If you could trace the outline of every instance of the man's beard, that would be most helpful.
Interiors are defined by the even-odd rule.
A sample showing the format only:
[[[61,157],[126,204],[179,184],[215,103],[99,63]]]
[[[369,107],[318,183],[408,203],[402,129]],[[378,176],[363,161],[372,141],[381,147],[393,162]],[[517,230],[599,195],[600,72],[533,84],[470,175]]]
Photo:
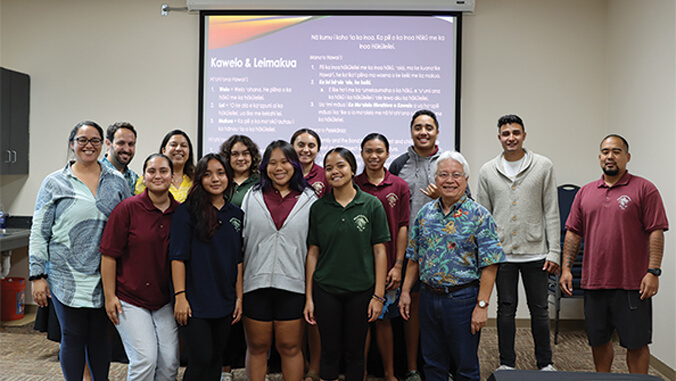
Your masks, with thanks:
[[[619,173],[619,169],[616,167],[613,169],[607,169],[605,166],[603,169],[604,174],[608,176],[614,176],[618,174]]]

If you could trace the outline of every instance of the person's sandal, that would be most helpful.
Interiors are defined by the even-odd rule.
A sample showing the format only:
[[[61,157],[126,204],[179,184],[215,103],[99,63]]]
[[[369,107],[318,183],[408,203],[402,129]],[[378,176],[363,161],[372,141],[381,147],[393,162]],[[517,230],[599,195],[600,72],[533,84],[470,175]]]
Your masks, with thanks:
[[[304,381],[305,381],[309,378],[313,381],[320,381],[320,378],[316,373],[308,371],[303,378]]]

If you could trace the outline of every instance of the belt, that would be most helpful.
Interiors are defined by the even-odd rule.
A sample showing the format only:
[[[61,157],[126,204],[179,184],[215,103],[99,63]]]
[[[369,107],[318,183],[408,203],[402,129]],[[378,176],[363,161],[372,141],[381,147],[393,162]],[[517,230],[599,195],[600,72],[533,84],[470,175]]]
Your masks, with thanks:
[[[437,287],[431,286],[425,283],[423,285],[425,289],[435,294],[441,294],[445,295],[470,287],[474,286],[479,285],[479,280],[474,280],[474,281],[464,284],[456,286],[448,286]]]

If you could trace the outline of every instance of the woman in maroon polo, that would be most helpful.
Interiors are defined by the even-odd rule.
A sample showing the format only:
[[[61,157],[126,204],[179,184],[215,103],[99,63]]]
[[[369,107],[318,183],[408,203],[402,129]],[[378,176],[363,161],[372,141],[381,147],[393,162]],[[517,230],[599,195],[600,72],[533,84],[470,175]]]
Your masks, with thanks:
[[[169,192],[173,173],[172,161],[165,155],[157,153],[149,156],[144,162],[142,181],[145,187],[143,192],[121,202],[112,212],[105,228],[100,247],[102,255],[101,269],[106,312],[120,334],[129,361],[128,380],[175,380],[179,364],[179,348],[176,323],[170,298],[170,269],[168,257],[169,236],[173,214],[179,204]]]
[[[354,182],[365,192],[377,197],[383,206],[386,213],[391,240],[385,243],[387,254],[387,272],[385,300],[383,310],[375,324],[376,330],[377,344],[382,358],[385,381],[395,381],[393,352],[394,342],[390,319],[399,316],[398,305],[402,275],[402,269],[407,243],[407,234],[410,210],[410,191],[406,182],[385,169],[385,164],[389,156],[389,141],[384,135],[377,133],[371,133],[364,138],[361,144],[361,155],[364,162],[364,171],[354,178]],[[367,336],[365,353],[368,353],[370,341],[370,330]]]

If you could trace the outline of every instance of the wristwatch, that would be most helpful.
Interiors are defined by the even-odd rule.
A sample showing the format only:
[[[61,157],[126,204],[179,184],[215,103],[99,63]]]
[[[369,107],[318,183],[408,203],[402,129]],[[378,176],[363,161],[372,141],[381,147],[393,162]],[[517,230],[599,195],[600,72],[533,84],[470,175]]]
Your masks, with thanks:
[[[479,300],[478,299],[477,304],[480,308],[484,308],[488,307],[488,302],[484,300]]]
[[[659,277],[660,276],[662,272],[660,268],[649,268],[647,271],[647,273],[649,273],[657,277]]]

